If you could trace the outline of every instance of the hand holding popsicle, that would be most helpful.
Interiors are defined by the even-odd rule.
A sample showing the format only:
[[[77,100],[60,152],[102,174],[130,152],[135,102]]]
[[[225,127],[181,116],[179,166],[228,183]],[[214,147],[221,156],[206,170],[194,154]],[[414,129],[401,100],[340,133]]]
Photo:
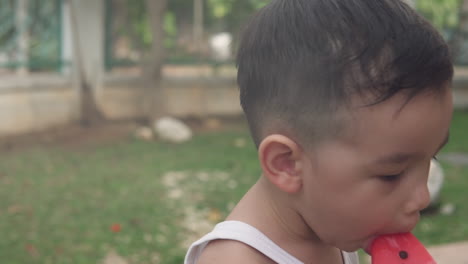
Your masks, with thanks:
[[[415,236],[410,233],[403,233],[401,234],[397,234],[383,235],[375,239],[371,245],[370,252],[372,259],[372,264],[436,264],[436,263],[424,246]]]

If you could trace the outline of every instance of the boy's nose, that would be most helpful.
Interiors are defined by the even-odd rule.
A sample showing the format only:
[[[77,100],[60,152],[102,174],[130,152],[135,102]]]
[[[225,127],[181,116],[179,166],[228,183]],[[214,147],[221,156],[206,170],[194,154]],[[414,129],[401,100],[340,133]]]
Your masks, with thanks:
[[[418,212],[426,208],[430,203],[430,193],[427,184],[427,182],[422,182],[422,183],[418,185],[418,186],[414,191],[411,196],[411,198],[407,205],[406,212],[408,214],[413,214]]]

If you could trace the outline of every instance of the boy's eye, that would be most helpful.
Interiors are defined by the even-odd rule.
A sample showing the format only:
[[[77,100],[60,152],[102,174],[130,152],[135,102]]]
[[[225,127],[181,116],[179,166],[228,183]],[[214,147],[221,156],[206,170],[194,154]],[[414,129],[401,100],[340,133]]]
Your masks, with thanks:
[[[399,180],[401,176],[401,174],[397,174],[393,175],[383,175],[378,177],[383,181],[388,182],[393,182]]]

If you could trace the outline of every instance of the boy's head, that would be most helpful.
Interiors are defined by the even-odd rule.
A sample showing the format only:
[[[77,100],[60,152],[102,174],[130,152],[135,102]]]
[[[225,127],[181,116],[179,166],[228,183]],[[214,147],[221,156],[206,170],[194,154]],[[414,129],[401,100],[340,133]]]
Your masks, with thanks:
[[[289,209],[279,216],[285,218],[300,215],[298,223],[305,223],[312,235],[297,232],[303,237],[318,237],[320,241],[344,250],[366,248],[375,235],[410,231],[418,221],[419,213],[429,202],[427,180],[430,160],[447,141],[452,111],[452,102],[449,88],[453,70],[447,46],[436,30],[408,6],[397,0],[274,0],[252,18],[241,41],[238,56],[238,78],[242,105],[249,123],[254,140],[259,149],[259,157],[263,172],[262,183],[272,195],[268,197],[273,203]]]
[[[364,107],[382,102],[399,93],[405,93],[408,100],[426,90],[440,91],[451,80],[453,71],[448,49],[443,39],[429,24],[407,5],[397,0],[274,0],[253,17],[245,30],[238,52],[238,80],[241,102],[249,124],[254,141],[257,146],[268,135],[277,133],[286,135],[305,148],[325,139],[340,136],[346,129],[348,119],[346,113],[352,107]]]

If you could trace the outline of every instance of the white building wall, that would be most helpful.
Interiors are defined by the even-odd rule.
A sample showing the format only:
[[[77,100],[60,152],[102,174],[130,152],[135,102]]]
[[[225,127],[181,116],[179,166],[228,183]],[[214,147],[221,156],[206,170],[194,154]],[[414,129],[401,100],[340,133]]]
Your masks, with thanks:
[[[80,117],[80,107],[78,90],[73,88],[72,82],[63,76],[53,75],[41,76],[32,74],[25,78],[4,78],[0,84],[0,137],[4,136],[44,130],[50,127],[64,125],[78,121]],[[169,114],[178,117],[220,115],[238,115],[242,113],[238,98],[238,91],[234,79],[207,80],[194,78],[181,80],[175,79],[166,79],[163,83],[163,88],[167,97],[166,101]],[[139,118],[144,117],[145,109],[141,106],[147,96],[146,91],[141,84],[141,79],[136,77],[121,77],[115,78],[108,76],[102,85],[103,89],[98,104],[104,115],[109,120],[117,120]]]

